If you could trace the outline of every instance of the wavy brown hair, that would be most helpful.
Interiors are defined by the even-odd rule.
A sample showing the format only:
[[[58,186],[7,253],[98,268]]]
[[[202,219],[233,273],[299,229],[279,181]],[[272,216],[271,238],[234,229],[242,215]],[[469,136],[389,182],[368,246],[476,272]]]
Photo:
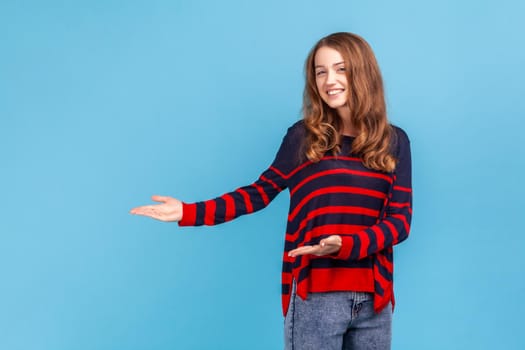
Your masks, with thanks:
[[[305,74],[306,80],[303,98],[303,116],[307,134],[305,145],[306,158],[316,163],[328,152],[336,156],[341,150],[340,146],[343,128],[343,121],[336,111],[328,106],[322,99],[317,89],[315,71],[315,56],[320,47],[328,47],[334,49],[340,53],[344,61],[348,86],[348,106],[350,111],[351,121],[358,134],[352,144],[351,152],[359,156],[367,168],[391,173],[395,169],[396,161],[391,152],[391,142],[394,134],[393,129],[387,119],[383,83],[380,70],[373,52],[368,43],[360,36],[350,33],[341,32],[332,34],[323,38],[311,49],[305,64]]]

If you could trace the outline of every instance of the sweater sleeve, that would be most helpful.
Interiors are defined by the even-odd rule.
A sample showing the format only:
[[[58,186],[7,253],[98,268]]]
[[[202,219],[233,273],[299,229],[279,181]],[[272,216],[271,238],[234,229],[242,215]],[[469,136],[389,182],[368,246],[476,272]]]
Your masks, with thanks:
[[[178,226],[188,226],[215,225],[232,220],[242,215],[253,213],[265,207],[283,190],[288,187],[287,183],[288,175],[296,165],[299,157],[298,150],[300,146],[301,132],[302,127],[301,122],[296,122],[288,131],[284,137],[279,149],[273,162],[259,177],[256,181],[249,185],[241,187],[231,192],[226,193],[219,197],[213,199],[192,203],[183,203],[183,216]]]
[[[397,132],[397,141],[398,147],[397,158],[398,162],[394,174],[394,179],[391,194],[386,208],[384,217],[376,224],[347,236],[342,236],[342,246],[335,259],[358,260],[377,253],[387,248],[397,244],[405,240],[409,236],[412,213],[411,157],[410,142],[405,132],[399,128],[395,128]]]

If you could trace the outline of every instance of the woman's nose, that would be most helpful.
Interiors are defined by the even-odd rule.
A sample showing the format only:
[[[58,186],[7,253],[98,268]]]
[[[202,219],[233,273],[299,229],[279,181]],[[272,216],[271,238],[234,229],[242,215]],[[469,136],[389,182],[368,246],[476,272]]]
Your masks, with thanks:
[[[327,71],[326,80],[326,84],[330,84],[328,85],[334,84],[336,80],[335,77],[335,72],[331,70],[329,70]]]

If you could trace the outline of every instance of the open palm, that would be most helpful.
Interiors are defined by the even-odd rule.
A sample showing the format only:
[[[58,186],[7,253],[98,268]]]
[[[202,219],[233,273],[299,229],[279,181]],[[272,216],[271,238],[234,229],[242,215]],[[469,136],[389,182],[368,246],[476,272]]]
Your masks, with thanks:
[[[305,245],[290,251],[288,254],[291,257],[298,257],[296,256],[311,254],[311,255],[322,256],[328,255],[336,253],[340,250],[342,245],[342,241],[341,236],[337,235],[332,235],[323,239],[316,245]]]
[[[179,200],[171,197],[154,195],[152,198],[153,201],[160,202],[160,204],[156,204],[137,207],[130,210],[130,213],[136,215],[141,215],[153,218],[162,221],[170,222],[171,221],[180,221],[182,218],[182,202]]]

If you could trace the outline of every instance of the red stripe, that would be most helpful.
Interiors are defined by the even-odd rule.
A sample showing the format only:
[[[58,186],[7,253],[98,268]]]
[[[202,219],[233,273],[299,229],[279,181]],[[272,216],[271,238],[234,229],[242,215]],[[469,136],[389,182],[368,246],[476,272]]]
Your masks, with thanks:
[[[360,253],[359,251],[360,257],[364,257],[368,255],[367,250],[370,244],[370,238],[365,234],[359,236],[361,245],[360,246]]]
[[[314,163],[310,161],[307,161],[291,171],[285,178],[287,179],[289,178],[299,171],[312,164]]]
[[[288,176],[283,173],[278,169],[272,166],[271,165],[269,169],[273,171],[278,175],[284,179],[288,179]]]
[[[264,176],[262,176],[260,177],[262,181],[269,183],[274,189],[280,192],[281,190],[281,188],[273,181]]]
[[[247,213],[252,213],[253,211],[253,206],[249,195],[245,190],[239,189],[236,191],[241,194],[244,200],[245,205]]]
[[[365,195],[383,199],[387,196],[382,192],[357,187],[345,186],[333,186],[319,189],[312,192],[301,200],[299,204],[292,211],[289,216],[288,221],[292,221],[298,213],[303,206],[314,197],[323,195],[331,193],[338,193],[336,194],[347,193]]]
[[[337,259],[346,260],[350,257],[354,242],[354,236],[350,235],[345,235],[343,236],[342,237],[342,245],[338,253],[335,258]]]
[[[298,296],[302,298],[305,301],[308,295],[308,279],[305,279],[297,283],[297,288],[296,292]]]
[[[228,194],[226,194],[221,197],[225,202],[225,221],[229,221],[235,218],[235,202],[232,196]]]
[[[343,291],[370,292],[374,292],[374,274],[372,268],[323,268],[321,269],[315,268],[310,269],[310,275],[309,292],[320,292]]]
[[[183,216],[181,220],[179,221],[178,225],[181,226],[194,226],[196,222],[196,203],[189,204],[185,203],[183,203]]]
[[[375,217],[379,216],[379,211],[361,207],[341,206],[329,206],[313,210],[307,214],[307,216],[303,219],[299,225],[298,229],[293,233],[286,233],[286,240],[292,242],[296,240],[300,232],[306,227],[307,222],[315,217],[328,214],[352,214],[365,215]]]
[[[410,202],[405,202],[401,203],[397,202],[391,202],[390,201],[389,206],[397,208],[402,208],[409,207],[411,206]]]
[[[395,190],[411,193],[412,191],[412,189],[407,187],[403,187],[395,185],[393,188]]]
[[[212,200],[210,201],[204,201],[205,207],[204,224],[207,225],[213,225],[215,224],[215,220],[216,202]]]
[[[282,294],[281,300],[282,298],[282,308],[283,316],[286,317],[286,316],[290,302],[291,297],[291,293],[283,295]]]
[[[348,174],[382,179],[386,181],[390,184],[393,181],[391,177],[386,175],[372,172],[362,171],[347,169],[332,169],[330,170],[322,171],[314,174],[308,177],[307,177],[294,187],[290,192],[291,195],[295,193],[302,186],[316,178],[328,175],[337,174]]]
[[[285,251],[283,254],[283,262],[292,262],[296,259],[294,258],[289,256],[288,254],[289,253]]]
[[[314,163],[310,161],[307,161],[294,169],[289,173],[287,175],[282,172],[278,169],[272,166],[269,168],[280,176],[285,179],[287,179],[291,177],[296,173],[306,167]],[[320,162],[324,160],[342,160],[353,161],[357,162],[362,163],[362,160],[360,158],[352,157],[330,156],[324,156],[320,161]]]
[[[268,205],[269,201],[269,199],[263,188],[261,186],[254,183],[253,185],[257,190],[261,196],[264,204],[265,206]]]
[[[290,272],[283,272],[281,275],[282,284],[291,284],[293,279],[292,277],[292,273]]]

